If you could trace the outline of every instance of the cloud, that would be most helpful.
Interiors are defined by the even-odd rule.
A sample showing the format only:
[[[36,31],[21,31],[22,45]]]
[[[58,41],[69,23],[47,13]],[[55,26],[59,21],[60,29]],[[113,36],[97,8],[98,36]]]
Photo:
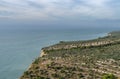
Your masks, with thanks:
[[[83,0],[86,4],[94,6],[103,6],[108,2],[111,0]]]
[[[116,2],[115,2],[116,0],[113,1],[114,0],[1,0],[0,3],[0,17],[8,17],[18,19],[38,19],[45,20],[45,19],[49,20],[54,19],[52,20],[67,19],[88,19],[88,20],[92,18],[97,19],[120,19],[119,16],[118,18],[120,11],[119,6],[115,6]],[[110,5],[111,3],[112,2],[112,5]],[[114,9],[113,7],[114,5]]]

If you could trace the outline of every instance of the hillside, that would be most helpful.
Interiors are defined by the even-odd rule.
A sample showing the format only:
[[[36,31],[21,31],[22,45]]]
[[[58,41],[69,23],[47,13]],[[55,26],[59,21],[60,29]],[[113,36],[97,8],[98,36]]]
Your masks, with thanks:
[[[42,51],[40,57],[38,58],[32,63],[30,68],[26,71],[24,73],[20,78],[21,79],[101,79],[104,74],[112,74],[117,77],[116,78],[116,79],[120,77],[120,32],[118,31],[119,32],[114,32],[108,33],[108,36],[92,40],[82,41],[61,41],[60,43],[46,47],[42,48]]]

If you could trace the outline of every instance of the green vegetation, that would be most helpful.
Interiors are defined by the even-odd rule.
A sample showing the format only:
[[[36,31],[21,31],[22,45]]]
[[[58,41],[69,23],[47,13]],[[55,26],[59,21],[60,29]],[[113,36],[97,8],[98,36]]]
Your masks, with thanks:
[[[112,74],[107,74],[103,75],[102,79],[117,79],[117,77]]]
[[[85,41],[72,41],[68,42],[62,41],[60,43],[41,49],[44,51],[45,55],[36,59],[32,64],[30,68],[23,74],[20,79],[116,79],[120,77],[120,32],[112,32],[108,36],[101,38],[93,40]],[[106,74],[108,73],[113,73],[111,74]]]
[[[32,63],[37,64],[39,63],[39,58],[37,58],[37,60],[36,58],[34,62]]]

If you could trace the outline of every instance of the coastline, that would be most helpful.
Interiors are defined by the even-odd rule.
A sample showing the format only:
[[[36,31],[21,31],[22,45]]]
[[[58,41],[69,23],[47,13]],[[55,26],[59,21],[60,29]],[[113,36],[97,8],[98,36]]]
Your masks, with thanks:
[[[0,58],[1,60],[1,66],[0,66],[2,70],[0,72],[1,72],[1,76],[0,79],[12,79],[19,78],[23,73],[23,72],[27,70],[27,69],[38,56],[40,56],[40,51],[42,47],[47,46],[58,43],[58,41],[65,40],[67,41],[72,40],[87,39],[85,40],[89,39],[101,37],[103,37],[109,31],[98,30],[102,32],[95,32],[97,31],[92,29],[92,32],[88,32],[90,31],[88,30],[81,30],[77,31],[73,29],[71,31],[67,32],[66,33],[66,29],[64,32],[60,32],[58,33],[57,31],[53,33],[53,32],[51,33],[49,29],[48,33],[45,29],[44,31],[46,32],[41,31],[43,32],[39,31],[41,30],[35,31],[33,33],[32,29],[30,32],[29,30],[22,32],[22,30],[18,31],[11,31],[9,32],[5,31],[0,33],[5,36],[2,36],[0,37],[2,38],[0,42],[1,44],[1,55],[4,55]],[[6,74],[9,74],[7,77]],[[82,31],[83,31],[85,32],[83,33]],[[6,55],[3,54],[7,53],[6,54]],[[4,61],[4,62],[2,61],[3,59]],[[5,35],[3,34],[5,33]],[[11,39],[12,38],[14,39]]]
[[[88,40],[84,40],[80,41],[82,40],[76,41],[62,41],[53,45],[46,47],[42,48],[38,59],[34,60],[36,61],[30,65],[27,70],[27,71],[31,72],[28,70],[31,70],[32,67],[34,69],[39,68],[38,69],[42,67],[43,69],[45,68],[46,70],[47,66],[49,68],[53,68],[48,66],[51,66],[46,63],[49,62],[50,64],[49,58],[46,57],[50,56],[50,57],[52,56],[51,62],[52,62],[52,59],[56,59],[54,60],[53,61],[55,62],[59,64],[62,63],[62,59],[63,61],[64,60],[64,56],[63,55],[65,54],[61,54],[61,55],[59,54],[64,52],[57,52],[60,51],[65,51],[69,52],[66,50],[74,50],[78,51],[81,50],[88,49],[88,52],[91,48],[94,49],[100,50],[96,48],[100,48],[109,47],[113,45],[113,46],[115,45],[119,45],[120,43],[119,36],[116,35],[116,36],[111,33],[107,33],[102,37],[98,37],[95,39]],[[40,64],[39,59],[42,59],[43,56],[43,59],[44,64],[41,62]],[[74,57],[74,54],[73,55],[73,56],[72,56],[68,54],[69,59],[72,57]],[[101,61],[103,60],[99,61],[101,62],[108,61],[106,60]],[[42,65],[42,66],[38,68],[38,66],[40,66],[41,63]],[[104,51],[102,50],[103,52],[107,50],[104,49]],[[118,76],[118,74],[114,74],[117,76]],[[21,78],[25,76],[23,76],[19,79],[23,79]],[[70,62],[70,60],[66,61],[69,62]],[[103,53],[99,53],[100,55]],[[107,73],[109,72],[105,72],[103,73]],[[59,61],[60,63],[56,62]],[[76,58],[76,57],[74,58],[75,60]],[[96,63],[94,64],[98,65]],[[55,65],[59,66],[57,64]],[[93,51],[95,50],[90,50]],[[46,55],[47,55],[49,56],[45,56]],[[100,64],[102,63],[97,63]],[[83,50],[82,52],[84,52]],[[94,61],[96,62],[98,61]],[[93,70],[95,70],[94,68]],[[117,38],[114,38],[115,37]],[[77,50],[78,49],[80,50]],[[58,54],[55,54],[56,53]],[[56,55],[53,55],[54,54]],[[104,54],[103,55],[104,57]],[[98,56],[99,58],[99,55]],[[79,56],[78,57],[79,59]],[[44,58],[45,57],[45,60]],[[62,58],[63,56],[63,59]],[[67,64],[66,65],[67,67]],[[42,70],[41,71],[42,73]]]
[[[100,38],[103,38],[108,36],[112,33],[108,32],[103,34],[102,33],[98,35],[99,36],[91,39],[87,39],[81,41],[87,41],[88,41]],[[38,57],[42,57],[46,55],[48,54],[45,54],[45,52],[43,48],[42,48],[40,52],[40,56]],[[68,42],[72,42],[72,40],[70,41],[66,41]],[[80,41],[82,40],[78,40]],[[56,44],[58,44],[57,42]],[[60,41],[59,42],[60,44]],[[51,45],[50,44],[50,46],[51,46]]]
[[[82,41],[87,41],[95,39],[102,38],[108,36],[110,32],[106,32],[106,33],[95,34],[96,37],[97,35],[97,37],[85,39],[83,40]],[[43,49],[41,47],[40,52],[39,58],[40,57],[44,57],[42,56],[46,55]],[[31,66],[32,65],[31,63],[27,69],[28,70]],[[70,42],[73,41],[72,39]],[[79,41],[80,41],[82,40],[78,40]],[[59,40],[59,42],[60,42],[60,41]],[[57,44],[57,43],[56,42],[56,44]],[[51,45],[50,44],[50,46],[51,46]],[[77,41],[77,40],[76,40],[76,41]]]

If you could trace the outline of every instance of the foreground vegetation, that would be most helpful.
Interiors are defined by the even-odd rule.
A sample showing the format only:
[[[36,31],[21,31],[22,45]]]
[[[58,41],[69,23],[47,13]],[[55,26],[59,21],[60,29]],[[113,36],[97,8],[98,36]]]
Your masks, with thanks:
[[[85,41],[76,41],[66,42],[62,41],[58,44],[52,46],[46,47],[42,49],[44,54],[43,53],[42,57],[37,58],[32,64],[30,68],[26,71],[24,73],[21,77],[20,79],[116,79],[120,78],[120,45],[119,40],[120,32],[112,32],[108,36],[101,38],[93,40]],[[71,46],[72,44],[72,48]],[[58,50],[57,48],[58,46]]]

